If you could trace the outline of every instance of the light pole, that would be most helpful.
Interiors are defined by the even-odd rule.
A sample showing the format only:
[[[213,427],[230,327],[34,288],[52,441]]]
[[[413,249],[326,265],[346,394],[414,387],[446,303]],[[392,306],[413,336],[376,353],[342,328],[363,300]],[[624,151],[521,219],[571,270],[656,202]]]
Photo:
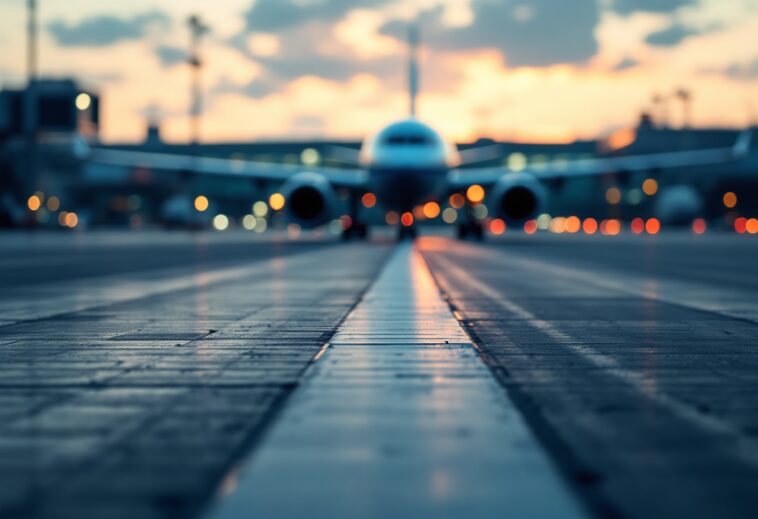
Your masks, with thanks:
[[[21,182],[29,192],[34,191],[37,187],[38,160],[37,153],[38,111],[37,95],[38,56],[37,19],[38,13],[36,0],[27,0],[27,7],[28,18],[27,23],[27,86],[24,98],[24,112],[23,127],[27,142],[27,169],[26,182]]]
[[[205,25],[198,15],[191,15],[188,20],[188,24],[190,31],[190,52],[188,62],[192,68],[191,96],[190,123],[190,138],[193,149],[196,153],[200,137],[200,119],[202,111],[202,98],[201,69],[203,64],[200,55],[200,45],[202,36],[208,32],[209,27]]]

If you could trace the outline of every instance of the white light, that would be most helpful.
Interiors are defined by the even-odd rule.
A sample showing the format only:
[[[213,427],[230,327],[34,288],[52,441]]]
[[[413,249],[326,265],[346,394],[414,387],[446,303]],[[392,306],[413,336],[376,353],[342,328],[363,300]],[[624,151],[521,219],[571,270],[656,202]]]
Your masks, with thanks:
[[[550,226],[551,218],[552,217],[548,214],[544,213],[539,215],[537,219],[537,223],[538,229],[543,230],[548,230]]]
[[[268,206],[266,202],[262,201],[258,201],[253,204],[252,208],[253,214],[257,217],[263,217],[267,215],[268,211]]]
[[[307,148],[302,151],[300,158],[302,163],[307,166],[315,166],[319,164],[320,160],[320,153],[316,149],[312,148]]]
[[[442,218],[444,222],[448,224],[452,224],[456,222],[458,215],[456,210],[452,208],[446,208],[442,214]]]
[[[242,224],[245,229],[249,231],[251,231],[255,229],[256,225],[256,218],[252,214],[248,214],[243,217]]]
[[[483,220],[487,217],[488,213],[487,207],[483,204],[482,204],[475,206],[472,210],[474,217],[478,220]]]
[[[88,109],[91,105],[92,100],[90,95],[86,93],[81,93],[76,97],[75,104],[78,110],[83,111]]]
[[[523,153],[515,152],[510,154],[507,158],[506,164],[509,169],[514,172],[518,172],[522,171],[526,168],[527,164],[527,157]]]
[[[219,214],[214,217],[213,222],[213,226],[216,230],[221,231],[226,230],[229,226],[229,220],[227,216],[223,214]]]
[[[266,220],[262,218],[258,218],[256,221],[255,232],[258,233],[262,233],[266,231],[268,225]]]

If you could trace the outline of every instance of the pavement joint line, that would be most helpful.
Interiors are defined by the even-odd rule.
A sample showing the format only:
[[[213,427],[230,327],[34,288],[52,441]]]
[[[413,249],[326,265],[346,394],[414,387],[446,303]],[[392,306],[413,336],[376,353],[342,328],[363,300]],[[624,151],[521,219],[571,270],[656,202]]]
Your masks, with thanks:
[[[46,307],[56,309],[51,311],[42,310],[31,316],[7,319],[5,309],[0,308],[0,315],[4,316],[0,328],[23,323],[44,320],[96,309],[100,309],[126,302],[164,295],[179,291],[197,288],[204,288],[236,279],[252,277],[261,274],[272,267],[272,263],[284,261],[309,264],[313,262],[315,257],[333,249],[327,248],[294,254],[280,258],[265,259],[251,265],[219,268],[200,274],[183,274],[158,282],[147,280],[138,282],[130,281],[128,273],[97,278],[97,285],[90,288],[89,296],[95,299],[81,303],[82,289],[79,281],[58,283],[58,290],[67,294],[62,296],[44,296]],[[67,289],[66,286],[77,287],[75,291]],[[74,291],[76,296],[68,295]],[[59,308],[66,307],[65,311]]]
[[[410,244],[400,244],[373,285],[350,312],[290,399],[243,471],[231,473],[221,488],[237,485],[236,492],[220,499],[210,517],[291,517],[307,512],[311,518],[371,517],[497,517],[505,510],[528,517],[585,517],[586,509],[532,433],[477,351],[458,320],[452,314],[420,253]],[[430,330],[446,336],[449,344],[359,344],[361,338],[349,338],[356,332],[383,334],[389,329],[413,334]],[[428,364],[429,359],[445,359],[445,364]],[[414,354],[410,357],[397,355],[398,350]],[[476,406],[464,403],[475,398]]]
[[[656,389],[649,379],[639,372],[622,367],[615,359],[583,343],[574,337],[558,329],[549,322],[539,318],[529,311],[477,279],[448,259],[438,255],[435,260],[440,263],[444,270],[466,285],[474,288],[500,306],[520,317],[536,329],[619,380],[624,382],[645,397],[659,405],[681,419],[705,431],[736,440],[736,445],[731,444],[725,449],[740,460],[748,462],[752,465],[758,466],[758,449],[754,448],[757,442],[726,422],[686,404]],[[438,276],[445,278],[445,272],[440,272]]]
[[[691,282],[684,283],[675,280],[663,279],[651,280],[657,283],[666,283],[673,287],[678,287],[680,290],[666,290],[659,288],[653,291],[646,289],[638,289],[637,286],[642,286],[650,280],[637,273],[640,283],[620,283],[607,279],[601,279],[597,277],[601,272],[595,270],[590,274],[575,268],[548,262],[533,258],[518,257],[518,254],[511,252],[508,257],[508,261],[530,270],[548,271],[592,285],[599,288],[614,290],[626,294],[675,305],[704,312],[712,313],[753,324],[758,324],[758,315],[752,316],[743,315],[733,310],[715,307],[708,301],[719,301],[723,298],[717,296],[720,291],[707,287],[702,287],[711,294],[699,300],[689,297],[673,297],[669,294],[682,291],[681,288],[694,284]],[[498,249],[488,247],[488,250],[502,254]],[[605,275],[614,275],[609,270]]]

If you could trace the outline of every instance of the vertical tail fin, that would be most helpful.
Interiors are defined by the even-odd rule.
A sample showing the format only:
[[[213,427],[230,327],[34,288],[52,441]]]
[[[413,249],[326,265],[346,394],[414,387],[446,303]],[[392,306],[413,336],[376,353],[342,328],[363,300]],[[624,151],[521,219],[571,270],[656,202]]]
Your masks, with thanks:
[[[416,100],[418,93],[418,27],[413,23],[409,28],[408,37],[409,66],[408,71],[408,77],[409,109],[411,118],[416,116]]]

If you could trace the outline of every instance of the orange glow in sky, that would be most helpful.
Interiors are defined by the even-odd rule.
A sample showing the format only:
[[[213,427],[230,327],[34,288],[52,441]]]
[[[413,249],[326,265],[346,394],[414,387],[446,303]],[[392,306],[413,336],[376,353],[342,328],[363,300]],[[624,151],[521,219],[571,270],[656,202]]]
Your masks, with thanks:
[[[560,21],[548,39],[543,28],[518,31],[505,29],[490,42],[476,24],[485,24],[473,0],[381,2],[373,9],[354,7],[350,3],[277,0],[303,9],[303,20],[282,22],[254,16],[254,0],[231,0],[176,2],[169,0],[70,0],[63,2],[40,0],[40,73],[42,77],[75,77],[102,94],[102,138],[106,141],[142,141],[148,118],[159,120],[165,140],[185,143],[189,139],[190,73],[186,60],[187,33],[186,16],[195,11],[212,29],[202,43],[203,116],[201,134],[202,141],[313,138],[361,139],[392,120],[407,116],[405,45],[389,28],[416,18],[421,12],[421,62],[419,116],[451,140],[466,141],[482,136],[519,141],[558,142],[609,135],[612,148],[626,146],[634,135],[624,128],[635,125],[641,109],[652,110],[653,94],[664,96],[670,125],[683,125],[685,111],[672,93],[683,87],[692,93],[692,123],[696,126],[745,126],[758,108],[758,47],[754,44],[758,26],[758,5],[752,0],[700,0],[679,8],[644,11],[643,6],[622,12],[612,10],[613,2],[600,2],[586,27],[579,18]],[[21,86],[25,72],[25,1],[0,2],[0,78],[4,86]],[[560,16],[560,9],[522,11],[505,1],[496,13],[503,24],[538,24]],[[564,49],[579,48],[584,41],[582,55],[563,56]],[[438,19],[428,14],[431,6],[442,5]],[[96,24],[105,17],[110,19],[109,32]],[[320,12],[315,5],[345,5]]]

